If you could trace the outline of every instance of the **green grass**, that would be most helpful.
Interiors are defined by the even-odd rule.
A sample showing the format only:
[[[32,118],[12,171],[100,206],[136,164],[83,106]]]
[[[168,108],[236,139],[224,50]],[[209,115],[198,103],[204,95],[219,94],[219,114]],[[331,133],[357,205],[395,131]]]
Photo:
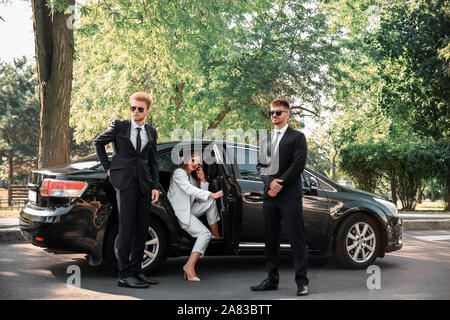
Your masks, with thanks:
[[[15,208],[13,209],[2,209],[4,208],[0,209],[0,218],[18,218],[20,210]]]
[[[402,208],[400,200],[397,204],[397,206],[401,213],[422,214],[449,214],[450,212],[448,211],[444,211],[445,207],[445,203],[442,201],[437,201],[433,202],[429,201],[424,201],[416,206],[415,211],[403,211]]]
[[[1,207],[0,210],[0,218],[12,218],[19,217],[20,208],[16,206],[12,207]]]

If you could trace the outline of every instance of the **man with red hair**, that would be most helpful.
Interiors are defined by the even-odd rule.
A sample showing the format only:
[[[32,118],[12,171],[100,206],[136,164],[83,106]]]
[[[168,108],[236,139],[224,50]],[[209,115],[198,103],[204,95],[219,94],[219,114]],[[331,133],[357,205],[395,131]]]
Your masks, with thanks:
[[[111,183],[116,191],[118,210],[119,229],[117,246],[119,274],[118,286],[136,288],[146,288],[151,284],[157,284],[156,280],[151,279],[142,274],[141,268],[144,252],[146,238],[150,224],[151,202],[156,202],[159,197],[158,189],[159,181],[159,172],[156,160],[157,132],[153,127],[145,123],[145,118],[149,113],[152,102],[150,95],[142,92],[136,92],[130,98],[130,104],[131,118],[124,120],[113,120],[108,129],[98,136],[94,141],[97,154],[102,165],[107,173]],[[105,149],[105,144],[113,143],[113,154],[110,162]]]
[[[302,132],[293,129],[287,124],[290,114],[290,105],[287,99],[277,98],[270,103],[269,115],[274,126],[274,130],[260,140],[259,158],[257,166],[264,184],[264,190],[263,211],[265,219],[265,241],[267,278],[258,285],[250,287],[254,291],[277,290],[279,282],[279,261],[281,220],[285,225],[287,230],[292,251],[295,271],[295,281],[298,287],[297,296],[304,296],[309,294],[307,272],[308,256],[303,218],[302,193],[301,175],[305,167],[307,156],[307,149],[306,138]]]

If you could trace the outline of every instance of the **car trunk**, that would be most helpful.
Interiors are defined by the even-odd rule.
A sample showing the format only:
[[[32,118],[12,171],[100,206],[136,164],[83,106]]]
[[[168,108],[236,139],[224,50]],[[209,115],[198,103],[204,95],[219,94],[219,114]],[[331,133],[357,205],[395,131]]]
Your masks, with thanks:
[[[44,179],[84,181],[73,176],[74,174],[91,173],[101,171],[101,166],[96,157],[91,156],[69,164],[51,168],[45,168],[33,170],[30,171],[28,182],[28,199],[32,205],[40,207],[52,207],[67,206],[73,197],[62,197],[42,196],[40,191]]]

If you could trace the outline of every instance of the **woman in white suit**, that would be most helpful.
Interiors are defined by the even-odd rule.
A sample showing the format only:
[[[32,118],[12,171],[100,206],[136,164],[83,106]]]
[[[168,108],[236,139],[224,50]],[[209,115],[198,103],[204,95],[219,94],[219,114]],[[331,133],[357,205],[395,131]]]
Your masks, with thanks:
[[[189,156],[185,157],[179,167],[173,173],[167,195],[169,199],[182,228],[188,232],[191,236],[197,238],[187,263],[183,266],[184,278],[190,281],[201,281],[196,275],[195,266],[200,256],[203,256],[208,245],[212,235],[219,238],[218,226],[219,216],[215,200],[224,195],[222,190],[215,193],[208,191],[208,182],[206,182],[202,168],[202,160],[200,156],[193,153]],[[211,231],[197,218],[206,213],[206,215]],[[196,178],[191,174],[196,171]]]

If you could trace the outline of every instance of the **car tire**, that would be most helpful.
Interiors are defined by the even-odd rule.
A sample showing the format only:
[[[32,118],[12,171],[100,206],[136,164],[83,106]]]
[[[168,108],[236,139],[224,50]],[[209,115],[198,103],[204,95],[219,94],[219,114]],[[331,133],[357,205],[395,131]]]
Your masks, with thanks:
[[[349,269],[363,269],[373,264],[373,263],[378,256],[381,248],[381,237],[376,223],[373,218],[361,213],[357,213],[352,215],[344,221],[337,231],[335,242],[334,256],[338,264],[342,267]]]
[[[167,256],[168,242],[168,237],[167,232],[163,225],[156,219],[152,219],[149,228],[145,249],[147,253],[144,258],[142,272],[145,274],[149,274],[155,271],[163,263]],[[109,227],[108,231],[105,237],[104,256],[104,264],[114,273],[118,273],[118,265],[116,252],[116,248],[118,232],[118,222]],[[148,255],[151,254],[152,258]]]

